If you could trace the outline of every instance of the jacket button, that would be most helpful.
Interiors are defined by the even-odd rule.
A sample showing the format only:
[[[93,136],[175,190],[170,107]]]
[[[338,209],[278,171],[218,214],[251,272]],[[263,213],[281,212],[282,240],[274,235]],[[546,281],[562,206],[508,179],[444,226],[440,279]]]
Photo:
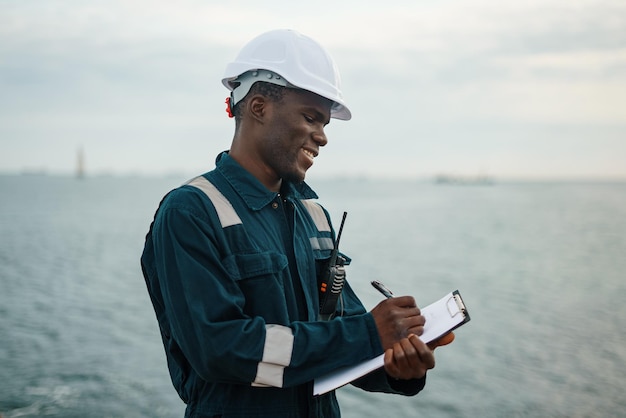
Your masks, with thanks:
[[[279,206],[277,202],[273,202],[272,204],[272,208],[274,209],[277,209]]]

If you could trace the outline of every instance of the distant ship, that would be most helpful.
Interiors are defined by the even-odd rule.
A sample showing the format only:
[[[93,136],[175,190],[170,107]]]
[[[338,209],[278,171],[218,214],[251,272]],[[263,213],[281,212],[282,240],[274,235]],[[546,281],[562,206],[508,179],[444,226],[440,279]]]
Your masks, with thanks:
[[[436,176],[435,177],[434,182],[437,184],[448,184],[471,185],[493,185],[494,181],[492,177],[485,175],[465,176],[441,174]]]

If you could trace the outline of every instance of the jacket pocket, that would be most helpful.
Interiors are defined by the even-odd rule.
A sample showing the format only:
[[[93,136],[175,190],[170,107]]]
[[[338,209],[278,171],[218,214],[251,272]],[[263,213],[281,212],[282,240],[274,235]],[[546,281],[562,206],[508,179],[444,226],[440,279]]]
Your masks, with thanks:
[[[229,257],[224,263],[232,278],[239,288],[244,298],[243,309],[245,314],[251,317],[262,316],[267,323],[273,323],[284,324],[288,323],[287,302],[285,298],[284,282],[288,276],[288,260],[286,256],[275,252],[260,252],[249,254],[236,254]]]

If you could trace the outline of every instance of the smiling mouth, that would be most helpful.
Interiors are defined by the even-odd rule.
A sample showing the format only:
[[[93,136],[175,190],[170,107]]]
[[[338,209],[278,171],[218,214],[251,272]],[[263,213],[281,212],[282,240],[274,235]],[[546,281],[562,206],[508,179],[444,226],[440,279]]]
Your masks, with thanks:
[[[312,160],[317,156],[312,152],[308,150],[304,149],[303,149],[304,154],[308,157]]]

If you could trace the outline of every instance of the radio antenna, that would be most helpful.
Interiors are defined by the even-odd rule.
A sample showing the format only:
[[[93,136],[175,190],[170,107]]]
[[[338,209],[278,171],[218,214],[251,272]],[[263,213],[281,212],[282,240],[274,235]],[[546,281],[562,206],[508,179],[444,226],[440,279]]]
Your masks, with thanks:
[[[338,233],[337,238],[335,242],[334,249],[338,251],[339,243],[344,225],[347,215],[347,211],[346,213],[344,210],[342,219]]]

